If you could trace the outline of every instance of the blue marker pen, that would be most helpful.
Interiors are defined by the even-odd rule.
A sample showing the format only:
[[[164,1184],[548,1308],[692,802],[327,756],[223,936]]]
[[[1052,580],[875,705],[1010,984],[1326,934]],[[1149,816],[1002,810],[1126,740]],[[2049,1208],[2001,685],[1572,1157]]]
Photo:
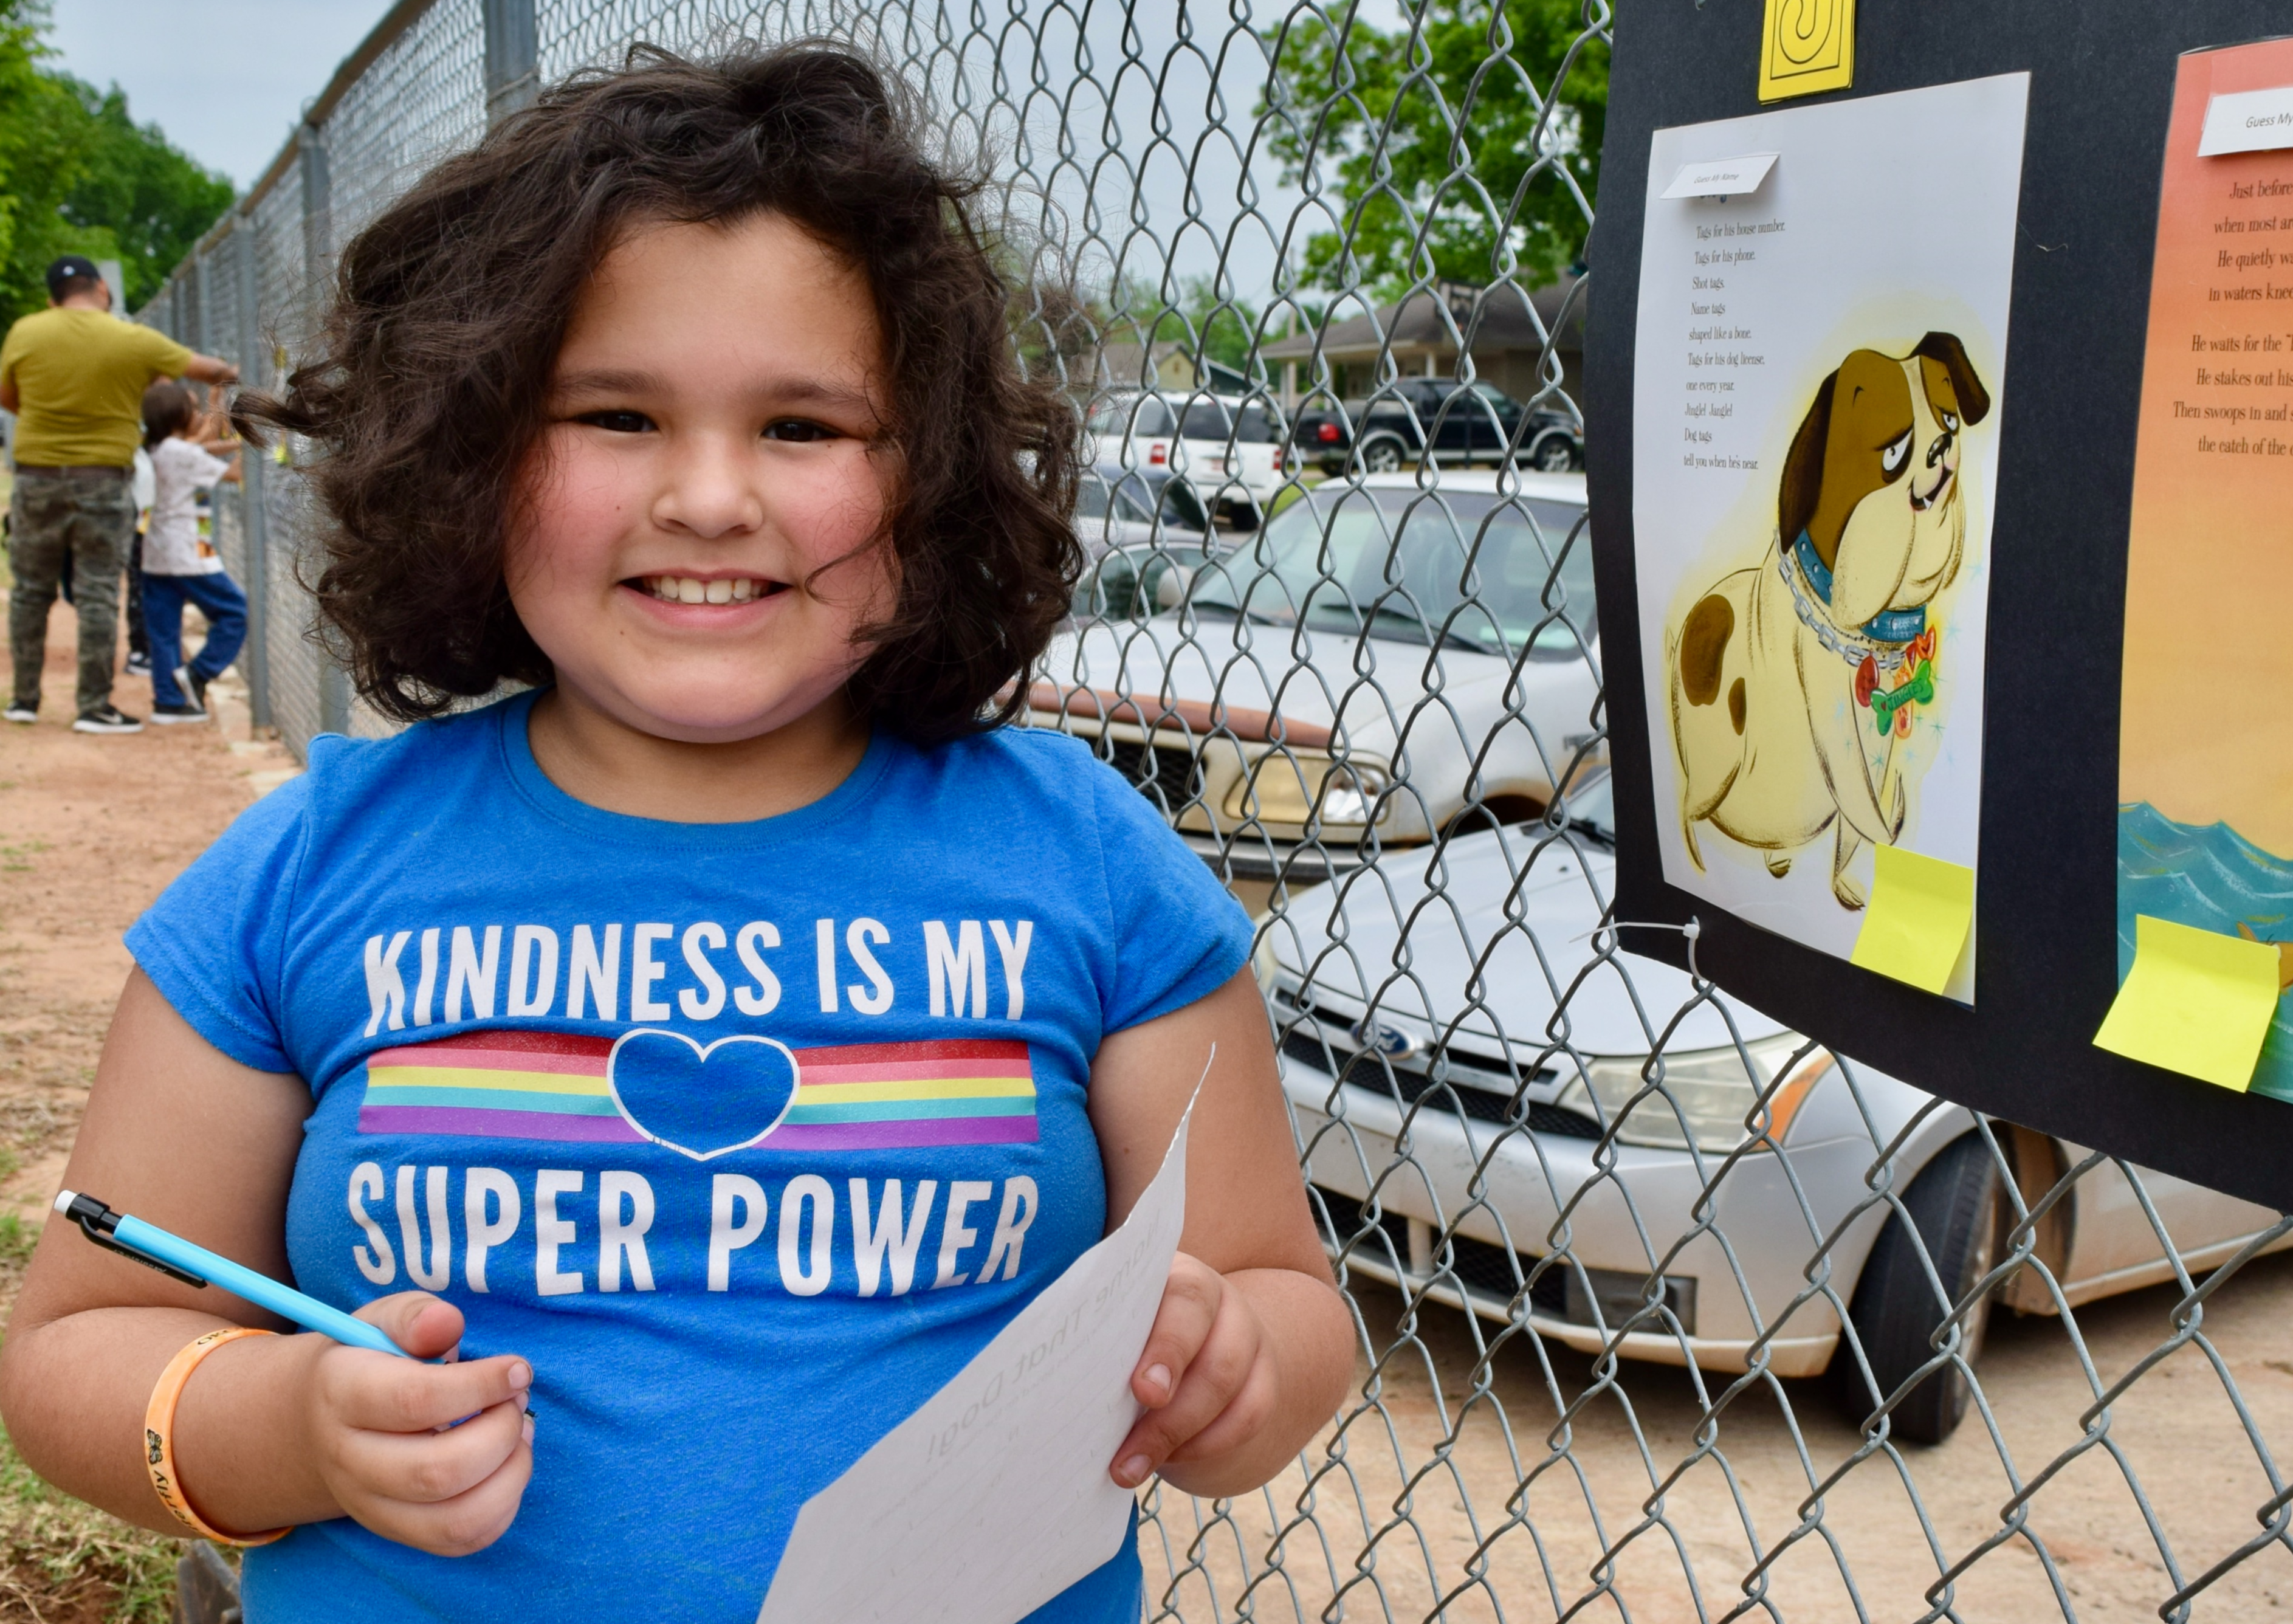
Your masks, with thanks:
[[[155,1226],[112,1210],[94,1198],[63,1190],[55,1199],[54,1210],[77,1224],[90,1241],[195,1287],[215,1284],[248,1302],[341,1343],[406,1358],[414,1357],[395,1344],[382,1329]]]

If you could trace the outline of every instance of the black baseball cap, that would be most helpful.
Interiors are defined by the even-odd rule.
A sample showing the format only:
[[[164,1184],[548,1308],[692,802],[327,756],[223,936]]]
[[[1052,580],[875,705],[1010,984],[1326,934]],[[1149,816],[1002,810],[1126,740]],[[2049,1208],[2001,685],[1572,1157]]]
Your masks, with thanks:
[[[63,284],[77,278],[97,281],[104,280],[101,271],[92,260],[78,255],[65,255],[55,259],[48,267],[45,273],[45,281],[51,298],[61,299],[63,296]]]

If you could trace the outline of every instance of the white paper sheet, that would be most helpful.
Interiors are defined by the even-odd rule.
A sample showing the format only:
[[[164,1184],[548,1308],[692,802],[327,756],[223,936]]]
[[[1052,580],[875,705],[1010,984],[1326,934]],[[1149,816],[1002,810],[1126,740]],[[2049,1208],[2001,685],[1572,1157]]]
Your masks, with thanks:
[[[1665,201],[1692,198],[1722,198],[1748,195],[1757,191],[1779,155],[1771,152],[1749,154],[1738,158],[1690,162],[1682,166],[1671,185],[1660,196]]]
[[[2208,102],[2198,152],[2200,158],[2293,147],[2293,86],[2281,86],[2257,91],[2216,94]]]
[[[1159,1171],[1121,1227],[1082,1255],[1017,1315],[955,1378],[803,1507],[758,1617],[758,1624],[1012,1624],[1112,1558],[1128,1532],[1135,1498],[1107,1476],[1115,1451],[1141,1411],[1128,1384],[1154,1320],[1185,1221],[1185,1156],[1191,1102]]]
[[[1989,416],[1960,438],[1965,548],[1962,566],[1932,605],[1941,692],[1893,754],[1908,812],[1896,843],[1921,854],[1977,867],[1991,508],[2009,386],[2004,377],[2029,76],[2020,73],[1654,132],[1650,146],[1634,374],[1634,525],[1640,621],[1664,878],[1757,924],[1843,958],[1851,954],[1863,917],[1834,897],[1832,824],[1795,849],[1759,850],[1699,820],[1691,857],[1683,822],[1689,802],[1675,735],[1673,654],[1683,615],[1738,571],[1778,572],[1779,483],[1789,451],[1826,378],[1859,347],[1901,358],[1930,331],[1957,335],[1994,401]],[[1678,178],[1745,163],[1746,153],[1779,154],[1757,191],[1716,198],[1679,194]],[[1806,707],[1851,700],[1845,663]],[[1968,951],[1948,995],[1972,1002],[1974,952]],[[1868,889],[1874,861],[1868,842],[1852,857],[1850,879]],[[1727,726],[1725,703],[1690,717]]]

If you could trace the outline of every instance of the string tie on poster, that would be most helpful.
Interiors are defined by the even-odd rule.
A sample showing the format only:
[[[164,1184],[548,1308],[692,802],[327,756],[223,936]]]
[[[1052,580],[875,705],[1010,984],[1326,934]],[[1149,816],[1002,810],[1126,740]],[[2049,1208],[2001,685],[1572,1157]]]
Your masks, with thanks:
[[[1699,981],[1704,979],[1696,960],[1696,946],[1701,936],[1700,919],[1693,916],[1684,924],[1667,922],[1607,921],[1589,931],[1570,938],[1572,943],[1596,939],[1605,934],[1613,938],[1625,928],[1681,931],[1687,942],[1689,971],[1692,978]]]

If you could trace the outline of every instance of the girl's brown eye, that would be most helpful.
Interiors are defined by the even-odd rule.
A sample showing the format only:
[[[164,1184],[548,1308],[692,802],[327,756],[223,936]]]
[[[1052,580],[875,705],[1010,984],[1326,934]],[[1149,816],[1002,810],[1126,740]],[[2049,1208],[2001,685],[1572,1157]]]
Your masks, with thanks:
[[[766,438],[795,443],[810,443],[834,437],[837,432],[824,425],[804,419],[784,419],[767,425],[764,432]]]
[[[647,432],[655,426],[650,418],[638,412],[624,410],[606,410],[584,414],[576,420],[615,433],[636,434]]]

